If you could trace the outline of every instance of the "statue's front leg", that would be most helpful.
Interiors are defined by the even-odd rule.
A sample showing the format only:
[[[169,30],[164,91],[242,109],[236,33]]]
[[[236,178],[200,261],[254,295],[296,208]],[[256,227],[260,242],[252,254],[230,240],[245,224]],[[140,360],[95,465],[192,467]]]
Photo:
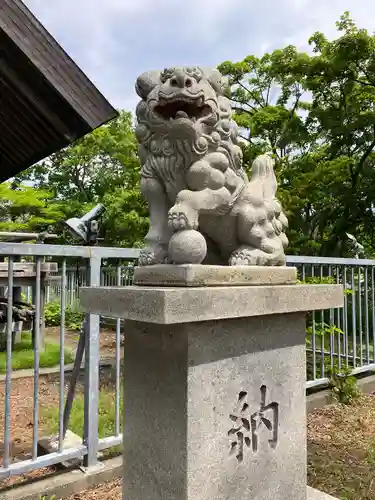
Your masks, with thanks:
[[[172,231],[168,225],[168,217],[169,203],[163,185],[156,179],[147,177],[141,179],[141,190],[143,195],[147,201],[149,209],[149,230],[145,238],[147,247],[141,251],[138,264],[141,266],[157,264],[166,262],[168,251],[168,247],[169,241],[172,235]]]
[[[185,229],[197,229],[199,222],[199,213],[208,214],[219,215],[229,209],[232,198],[231,182],[228,183],[228,161],[224,155],[219,153],[215,153],[209,155],[205,158],[194,163],[187,172],[186,181],[189,189],[182,191],[178,194],[175,205],[169,210],[169,224],[173,231],[177,231]]]
[[[183,190],[178,194],[175,205],[169,211],[168,221],[170,228],[174,231],[178,231],[186,229],[197,229],[199,224],[199,214],[208,214],[219,215],[229,208],[232,197],[228,189],[224,187],[216,190],[208,188],[198,191]]]

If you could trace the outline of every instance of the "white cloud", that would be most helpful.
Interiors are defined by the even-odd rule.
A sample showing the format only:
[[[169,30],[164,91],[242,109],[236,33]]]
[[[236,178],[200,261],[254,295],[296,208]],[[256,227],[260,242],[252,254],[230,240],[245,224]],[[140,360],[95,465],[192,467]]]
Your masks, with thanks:
[[[308,50],[307,39],[316,31],[321,31],[331,37],[335,35],[335,23],[345,10],[349,10],[358,25],[373,31],[375,24],[375,3],[371,0],[281,0],[271,0],[260,2],[256,0],[190,0],[189,2],[176,0],[24,0],[27,5],[90,78],[115,106],[132,110],[137,100],[133,87],[136,78],[142,71],[178,64],[198,64],[215,66],[224,60],[239,60],[251,53],[259,54],[292,43],[302,50]]]

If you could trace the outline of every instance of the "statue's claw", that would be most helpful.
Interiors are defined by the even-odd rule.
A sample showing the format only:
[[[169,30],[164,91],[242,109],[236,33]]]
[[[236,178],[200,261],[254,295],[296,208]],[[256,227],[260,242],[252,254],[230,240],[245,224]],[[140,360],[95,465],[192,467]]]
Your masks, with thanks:
[[[167,252],[164,247],[160,247],[154,246],[156,247],[152,247],[146,248],[141,250],[138,260],[138,266],[146,266],[158,264],[163,264],[168,263],[168,257]]]
[[[170,209],[168,219],[168,225],[174,232],[183,230],[187,229],[191,229],[196,230],[198,227],[198,212],[190,207],[177,204]]]

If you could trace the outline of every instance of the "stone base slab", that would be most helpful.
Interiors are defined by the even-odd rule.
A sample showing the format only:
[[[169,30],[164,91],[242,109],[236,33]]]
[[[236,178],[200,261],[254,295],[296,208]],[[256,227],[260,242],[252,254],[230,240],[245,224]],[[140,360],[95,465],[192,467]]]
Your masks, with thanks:
[[[307,285],[302,285],[255,286],[213,287],[157,287],[135,286],[113,287],[81,287],[80,296],[81,304],[85,310],[92,313],[110,317],[118,317],[135,321],[164,324],[196,322],[212,320],[288,313],[329,309],[343,306],[343,285]]]
[[[295,267],[238,266],[199,265],[195,264],[177,265],[166,264],[164,265],[158,265],[139,267],[135,267],[134,277],[133,281],[134,285],[149,286],[164,286],[197,287],[222,286],[278,285],[295,284],[297,281],[297,271]]]
[[[307,500],[339,500],[334,497],[332,497],[332,496],[317,490],[310,487],[308,487],[307,490]]]

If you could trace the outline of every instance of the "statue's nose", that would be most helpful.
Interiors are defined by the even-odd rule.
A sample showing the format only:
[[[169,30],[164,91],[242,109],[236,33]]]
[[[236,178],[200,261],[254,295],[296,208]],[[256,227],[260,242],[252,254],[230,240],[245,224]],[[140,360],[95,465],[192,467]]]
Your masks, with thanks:
[[[192,86],[193,82],[191,77],[182,72],[177,72],[171,79],[171,85],[174,86],[181,88],[187,88]]]

